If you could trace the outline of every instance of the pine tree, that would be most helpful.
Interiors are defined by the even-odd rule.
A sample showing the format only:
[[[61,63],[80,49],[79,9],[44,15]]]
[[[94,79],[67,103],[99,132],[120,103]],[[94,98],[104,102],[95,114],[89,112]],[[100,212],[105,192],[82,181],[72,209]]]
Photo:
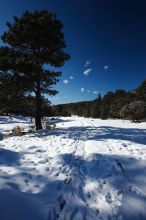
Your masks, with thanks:
[[[139,87],[134,90],[135,95],[136,93],[137,99],[138,100],[142,100],[146,102],[146,80],[144,80]]]
[[[114,93],[110,91],[111,92],[109,92],[106,94],[104,96],[102,100],[101,117],[101,119],[106,119],[110,117],[110,108],[114,98]]]
[[[56,14],[46,11],[37,11],[33,13],[26,11],[21,18],[14,17],[14,24],[7,22],[8,31],[3,34],[2,39],[5,46],[0,48],[0,61],[1,73],[0,82],[5,85],[10,83],[10,89],[15,88],[15,94],[21,93],[21,92],[28,95],[34,93],[36,100],[36,108],[35,116],[36,130],[42,129],[41,120],[42,113],[41,106],[42,95],[47,94],[54,95],[58,92],[51,87],[58,82],[61,72],[55,71],[50,69],[52,65],[52,67],[60,67],[71,57],[63,51],[66,46],[64,39],[64,36],[62,32],[63,24],[56,18]],[[7,83],[4,79],[3,78],[7,79]]]
[[[102,98],[100,94],[99,94],[97,98],[95,100],[93,104],[92,115],[93,118],[100,118],[101,114],[101,112]]]

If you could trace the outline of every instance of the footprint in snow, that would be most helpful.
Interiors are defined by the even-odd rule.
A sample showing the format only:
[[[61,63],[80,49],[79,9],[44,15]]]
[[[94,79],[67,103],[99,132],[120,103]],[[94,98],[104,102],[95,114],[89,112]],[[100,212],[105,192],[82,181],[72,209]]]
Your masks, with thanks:
[[[106,185],[106,180],[102,179],[104,180],[99,180],[98,183],[98,185],[96,189],[100,192],[102,191],[100,190],[103,190],[105,183]]]
[[[124,143],[122,143],[122,146],[127,148],[127,145]]]
[[[60,195],[57,200],[58,200],[60,209],[62,211],[63,210],[66,203],[65,199],[61,196],[63,195]]]
[[[39,149],[34,153],[44,153],[46,151]]]
[[[106,197],[106,201],[109,203],[112,203],[113,202],[112,198],[111,193],[107,193]]]
[[[29,182],[26,178],[24,181],[26,184],[27,186],[29,183]]]
[[[60,174],[58,171],[55,175],[55,176],[59,176]]]
[[[68,184],[66,185],[70,184],[71,180],[72,182],[72,178],[68,178],[64,180],[64,184]]]
[[[96,211],[95,216],[99,215],[100,212],[99,209],[96,209]]]
[[[45,171],[48,171],[46,172],[50,171],[49,167],[46,167]]]
[[[33,186],[36,188],[40,188],[40,186],[36,184]]]
[[[90,200],[91,198],[91,194],[89,192],[87,196]]]
[[[54,159],[52,157],[48,157],[48,160]]]
[[[45,158],[44,160],[41,160],[37,163],[41,164],[44,164],[48,162]]]

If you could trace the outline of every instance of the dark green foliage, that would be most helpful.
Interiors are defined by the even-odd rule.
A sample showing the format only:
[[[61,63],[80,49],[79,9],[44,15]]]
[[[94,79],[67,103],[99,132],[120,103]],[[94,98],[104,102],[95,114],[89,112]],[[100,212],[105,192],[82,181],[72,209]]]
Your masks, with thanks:
[[[92,109],[91,114],[90,116],[94,118],[100,118],[101,117],[101,113],[102,107],[101,109],[102,105],[102,99],[100,94],[99,94],[97,99],[94,101]]]
[[[90,101],[74,103],[59,105],[54,107],[56,112],[58,116],[65,115],[67,116],[72,115],[76,115],[85,117],[89,117],[105,119],[110,118],[123,118],[127,119],[140,121],[141,120],[145,120],[146,118],[145,104],[146,102],[146,81],[144,81],[137,89],[130,91],[126,92],[126,91],[122,89],[118,89],[114,92],[109,92],[103,96],[103,98],[99,95],[97,99]],[[141,108],[141,110],[138,109]]]
[[[114,97],[114,93],[113,92],[109,92],[103,97],[102,102],[101,115],[101,119],[108,119],[106,118],[110,117],[110,108]]]
[[[65,106],[60,104],[60,105],[53,106],[52,109],[52,116],[61,116],[66,117],[67,116],[71,116],[71,115],[68,110],[68,109],[65,108]]]
[[[52,86],[58,82],[61,72],[55,71],[48,69],[48,65],[55,67],[60,67],[65,64],[63,63],[70,58],[68,54],[64,53],[64,49],[66,46],[63,35],[62,30],[63,25],[56,17],[54,13],[46,11],[37,11],[33,13],[26,11],[21,18],[14,17],[14,24],[7,23],[8,31],[2,35],[2,39],[5,44],[6,45],[0,48],[0,66],[1,70],[0,77],[0,90],[7,90],[7,92],[11,97],[11,92],[17,96],[22,94],[27,96],[34,93],[35,97],[35,114],[36,128],[37,130],[42,128],[41,122],[42,112],[42,94],[56,95],[57,91],[52,89]]]
[[[110,106],[109,114],[111,118],[119,118],[121,117],[120,112],[121,108],[125,105],[135,100],[136,97],[135,96],[132,92],[126,92],[125,90],[119,89],[117,90],[116,90],[114,94],[113,99]]]
[[[146,103],[142,101],[134,101],[122,107],[122,109],[120,113],[123,118],[129,119],[133,121],[137,121],[138,122],[146,118]]]
[[[54,115],[59,116],[64,116],[77,115],[83,117],[100,117],[101,98],[101,96],[100,95],[98,98],[92,101],[87,101],[75,103],[66,104],[58,105],[52,107],[52,112],[53,110]]]
[[[0,97],[0,115],[11,115],[13,114],[27,116],[35,117],[36,107],[35,103],[36,101],[35,97],[31,96],[9,96],[5,96],[1,94]],[[50,103],[45,99],[42,97],[41,103],[42,107],[42,116],[52,116]]]
[[[144,80],[140,86],[136,89],[135,88],[134,92],[137,98],[137,100],[141,100],[146,101],[146,80]]]

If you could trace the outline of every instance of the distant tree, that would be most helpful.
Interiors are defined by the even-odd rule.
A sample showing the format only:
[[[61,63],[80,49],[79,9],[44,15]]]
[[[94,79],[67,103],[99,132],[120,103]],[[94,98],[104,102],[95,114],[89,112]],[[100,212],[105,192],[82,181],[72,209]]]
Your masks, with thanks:
[[[114,94],[114,96],[110,105],[110,107],[109,114],[111,118],[118,118],[122,117],[120,115],[120,111],[123,106],[130,103],[135,100],[135,95],[132,93],[128,91],[127,93],[125,90],[121,89],[117,89]]]
[[[82,109],[84,109],[82,113],[83,118],[84,117],[88,117],[87,118],[92,116],[91,112],[92,106],[93,105],[89,102],[87,102],[83,104],[84,106],[84,108]]]
[[[146,101],[146,80],[144,80],[139,87],[134,90],[135,95],[137,96],[137,100],[141,100]]]
[[[97,98],[98,99],[95,99],[93,104],[92,105],[92,117],[95,118],[100,118],[101,114],[102,102],[102,98],[100,94],[99,94]]]
[[[135,101],[142,101],[146,104],[146,82],[143,82],[140,87],[139,87],[135,90],[130,91],[126,91],[123,89],[118,89],[114,92],[109,92],[105,94],[103,98],[99,95],[95,100],[80,102],[74,103],[64,104],[61,106],[61,110],[59,111],[62,115],[65,110],[71,114],[86,117],[91,117],[104,119],[111,118],[125,118],[125,117],[130,119],[130,116],[128,112],[127,115],[124,115],[124,112],[121,116],[121,109],[123,108],[130,105],[132,109],[135,105],[135,109],[138,104],[139,103],[135,104],[134,105]],[[138,110],[136,108],[136,115]],[[144,120],[144,116],[139,116],[141,117],[139,118],[143,117]],[[139,119],[135,119],[133,120],[137,120]],[[132,103],[134,104],[130,104],[131,102]],[[57,110],[57,105],[56,108]]]
[[[110,117],[110,109],[112,102],[114,98],[114,93],[110,91],[111,92],[109,92],[103,97],[102,102],[101,115],[101,119],[108,119],[106,118]]]
[[[71,114],[68,109],[66,104],[59,104],[61,105],[56,105],[52,106],[52,114],[55,116],[63,116],[63,117],[67,116],[71,116]]]
[[[124,106],[122,108],[120,112],[120,113],[122,117],[122,118],[127,119],[129,119],[133,121],[138,121],[136,122],[143,120],[146,116],[146,103],[142,101],[133,101],[135,102],[131,102],[131,103]]]
[[[62,31],[63,24],[56,18],[56,14],[46,11],[37,11],[33,13],[26,11],[21,18],[14,17],[14,24],[7,23],[8,31],[2,35],[2,39],[6,46],[0,47],[0,65],[1,71],[0,76],[0,84],[4,83],[3,84],[3,89],[11,88],[10,90],[15,87],[17,95],[21,92],[28,95],[34,93],[36,102],[35,105],[35,118],[36,130],[42,129],[41,119],[42,115],[41,102],[43,94],[55,95],[57,91],[52,89],[52,85],[56,84],[58,80],[61,75],[61,72],[50,70],[48,65],[55,67],[60,67],[65,64],[63,63],[70,58],[68,54],[64,53],[64,49],[66,46],[64,39]]]

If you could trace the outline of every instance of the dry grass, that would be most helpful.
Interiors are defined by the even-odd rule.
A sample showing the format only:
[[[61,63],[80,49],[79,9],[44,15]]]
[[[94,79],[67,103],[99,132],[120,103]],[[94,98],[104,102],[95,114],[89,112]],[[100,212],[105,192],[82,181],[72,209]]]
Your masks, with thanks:
[[[18,126],[14,127],[12,130],[12,134],[17,136],[21,136],[23,134],[24,130],[22,127]]]

